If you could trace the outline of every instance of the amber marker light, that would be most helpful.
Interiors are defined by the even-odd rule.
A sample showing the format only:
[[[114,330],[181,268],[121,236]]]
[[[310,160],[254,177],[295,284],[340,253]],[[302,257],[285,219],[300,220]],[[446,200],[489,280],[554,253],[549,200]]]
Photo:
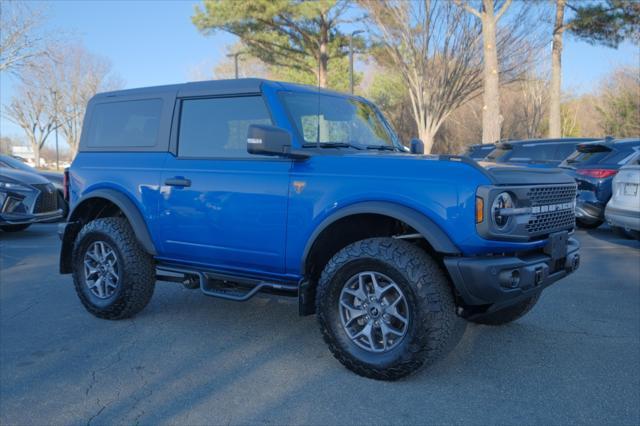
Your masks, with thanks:
[[[484,202],[483,198],[479,197],[476,197],[476,206],[475,210],[476,214],[476,223],[480,223],[483,222],[484,218]]]

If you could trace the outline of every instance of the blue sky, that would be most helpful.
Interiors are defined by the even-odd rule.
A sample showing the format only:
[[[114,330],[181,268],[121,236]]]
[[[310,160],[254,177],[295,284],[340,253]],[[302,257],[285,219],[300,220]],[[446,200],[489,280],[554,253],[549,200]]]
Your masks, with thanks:
[[[108,1],[89,0],[85,1],[58,0],[49,2],[32,2],[34,7],[44,7],[48,18],[48,28],[55,32],[62,31],[70,39],[79,39],[91,52],[104,56],[111,61],[113,70],[124,80],[125,87],[134,87],[190,81],[196,73],[212,70],[216,63],[224,57],[228,45],[234,43],[234,37],[223,33],[205,37],[196,30],[190,19],[197,1],[186,0]],[[603,47],[597,47],[565,37],[565,47],[563,57],[563,88],[578,93],[588,92],[612,69],[620,65],[640,65],[640,52],[637,46],[626,43],[616,50]],[[11,77],[3,75],[0,84],[0,100],[3,105],[10,100],[15,82]],[[21,136],[21,129],[2,118],[0,128],[2,135]]]

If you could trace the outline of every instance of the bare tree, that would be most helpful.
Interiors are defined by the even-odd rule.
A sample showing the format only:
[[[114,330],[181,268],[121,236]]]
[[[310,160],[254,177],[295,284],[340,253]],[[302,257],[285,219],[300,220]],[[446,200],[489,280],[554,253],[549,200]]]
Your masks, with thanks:
[[[0,72],[17,72],[21,69],[32,65],[35,59],[40,56],[46,54],[46,48],[43,36],[39,32],[43,19],[41,12],[33,9],[23,2],[3,0],[0,4]]]
[[[548,100],[548,79],[530,74],[521,82],[522,104],[521,102],[522,122],[525,127],[526,138],[535,138],[540,136],[540,129],[547,110]]]
[[[479,8],[461,0],[456,0],[456,4],[479,19],[482,25],[484,63],[483,78],[484,83],[483,102],[483,143],[491,143],[499,140],[502,118],[500,112],[500,89],[499,67],[497,43],[498,22],[510,6],[513,0],[505,0],[499,4],[495,4],[494,0],[482,0]]]
[[[9,105],[5,107],[4,114],[8,119],[16,124],[23,129],[34,154],[36,166],[40,166],[40,151],[49,136],[56,128],[55,119],[51,109],[52,103],[51,94],[44,85],[30,85],[22,83],[18,89],[16,94]]]
[[[4,111],[5,116],[24,130],[36,157],[36,164],[39,164],[39,153],[47,139],[56,128],[60,130],[70,149],[72,156],[76,153],[87,103],[91,97],[100,91],[114,89],[121,86],[119,79],[111,75],[111,68],[108,61],[89,52],[80,45],[74,46],[53,46],[49,48],[49,54],[35,60],[34,66],[22,69],[19,74],[20,82],[16,94]]]
[[[608,135],[612,135],[620,137],[640,137],[640,69],[636,66],[631,68],[619,68],[615,70],[603,80],[602,86],[600,90],[599,102],[596,108],[600,116],[601,125],[604,133]]]
[[[371,30],[373,38],[381,45],[376,60],[400,73],[410,97],[413,116],[419,136],[423,140],[426,153],[431,151],[436,133],[449,114],[470,99],[480,94],[482,86],[481,78],[480,27],[472,18],[449,2],[427,0],[411,1],[397,1],[361,0],[360,4],[366,9],[373,24]]]
[[[512,0],[453,0],[457,5],[479,20],[482,24],[483,42],[483,81],[484,85],[482,119],[483,127],[483,143],[491,143],[500,139],[501,124],[503,120],[500,107],[500,87],[522,78],[527,71],[536,65],[540,58],[540,53],[545,44],[542,31],[547,27],[541,17],[546,8],[538,2],[516,2],[512,4]]]
[[[559,138],[563,134],[561,121],[561,61],[563,37],[563,33],[567,27],[564,25],[564,13],[566,4],[566,0],[556,0],[556,7],[555,20],[553,30],[552,57],[552,65],[551,80],[549,102],[549,138]]]
[[[43,84],[47,85],[52,95],[52,111],[67,143],[71,151],[72,156],[75,156],[78,146],[87,103],[92,96],[101,91],[113,90],[122,87],[122,83],[120,79],[112,74],[110,62],[105,58],[89,53],[81,44],[56,48],[53,52],[51,60],[47,61],[39,73]]]

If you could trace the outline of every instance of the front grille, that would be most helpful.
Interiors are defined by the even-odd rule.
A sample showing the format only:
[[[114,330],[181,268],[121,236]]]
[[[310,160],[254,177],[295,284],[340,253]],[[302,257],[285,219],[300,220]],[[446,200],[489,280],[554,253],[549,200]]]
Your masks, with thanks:
[[[531,234],[536,234],[544,232],[552,232],[557,230],[572,229],[575,225],[575,214],[573,209],[569,210],[538,214],[531,217],[526,227],[527,231]]]
[[[58,200],[57,191],[55,187],[51,184],[37,184],[33,186],[40,191],[40,193],[36,201],[34,208],[34,214],[50,212],[54,211],[58,209]]]
[[[576,201],[576,185],[572,184],[573,185],[551,186],[531,187],[527,193],[527,197],[530,201],[532,206],[538,206],[556,204]]]
[[[527,194],[534,212],[529,219],[525,227],[528,233],[535,235],[551,233],[552,232],[571,229],[575,227],[575,217],[576,185],[563,185],[561,186],[543,186],[530,188]]]

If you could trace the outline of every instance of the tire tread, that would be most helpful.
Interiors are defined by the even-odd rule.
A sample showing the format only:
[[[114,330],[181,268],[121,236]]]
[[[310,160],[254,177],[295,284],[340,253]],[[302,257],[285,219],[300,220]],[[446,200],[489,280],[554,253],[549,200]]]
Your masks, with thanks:
[[[96,317],[113,320],[129,318],[141,311],[150,302],[155,286],[155,264],[152,256],[144,251],[137,240],[127,220],[119,217],[110,217],[97,219],[86,224],[81,230],[75,241],[72,258],[74,267],[73,276],[75,288],[77,294],[85,308]],[[83,257],[80,251],[83,240],[88,236],[97,233],[106,235],[115,243],[123,261],[122,272],[122,292],[115,303],[106,308],[100,308],[91,303],[82,290],[83,285],[78,268],[78,262],[82,262]]]
[[[350,370],[361,376],[382,380],[396,380],[406,376],[425,366],[432,364],[455,345],[464,332],[465,322],[457,316],[455,302],[445,274],[434,260],[418,247],[407,242],[388,238],[373,238],[356,242],[344,248],[332,257],[322,272],[318,285],[316,298],[318,318],[322,335],[334,357]],[[409,349],[395,365],[382,369],[360,362],[339,346],[331,334],[325,312],[332,307],[326,306],[332,278],[340,269],[353,260],[364,257],[377,259],[401,271],[413,289],[420,309],[413,314],[418,326]]]

